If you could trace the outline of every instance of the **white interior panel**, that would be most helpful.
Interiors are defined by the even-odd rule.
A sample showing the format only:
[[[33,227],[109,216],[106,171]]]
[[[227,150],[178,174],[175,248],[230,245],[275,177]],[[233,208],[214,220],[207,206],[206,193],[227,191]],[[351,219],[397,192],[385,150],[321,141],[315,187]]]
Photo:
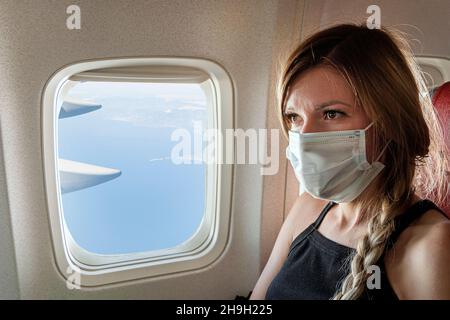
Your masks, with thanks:
[[[8,272],[8,282],[12,281],[9,296],[27,299],[123,298],[148,299],[233,299],[237,294],[246,295],[253,287],[259,274],[259,229],[254,227],[260,225],[262,178],[258,165],[239,165],[235,167],[232,203],[231,238],[224,255],[206,270],[182,273],[156,279],[127,282],[91,290],[68,290],[55,265],[45,194],[41,132],[41,113],[40,101],[45,83],[58,69],[78,61],[106,58],[166,56],[185,57],[199,57],[212,60],[227,70],[233,82],[235,94],[235,126],[241,128],[265,128],[274,38],[278,37],[274,32],[280,3],[287,1],[232,0],[216,1],[203,0],[195,1],[176,0],[166,1],[94,1],[82,0],[77,2],[81,10],[81,30],[68,30],[66,26],[66,7],[71,3],[64,1],[23,1],[5,0],[1,6],[0,73],[2,74],[0,104],[4,163],[9,207],[1,200],[2,219],[11,219],[15,249],[7,252],[7,258],[17,257],[18,290],[14,289],[14,259],[1,259],[2,269]],[[10,250],[12,245],[8,232],[2,233]]]
[[[56,265],[47,202],[42,147],[42,97],[46,83],[60,69],[78,62],[86,62],[101,59],[161,57],[202,58],[220,65],[228,74],[232,82],[234,97],[234,127],[243,129],[280,128],[277,117],[274,90],[279,59],[303,37],[318,29],[340,22],[364,22],[368,16],[365,9],[374,3],[370,0],[173,0],[168,1],[130,0],[76,0],[81,12],[81,30],[69,30],[66,26],[66,7],[74,3],[70,1],[39,0],[33,1],[1,0],[0,9],[0,75],[0,200],[0,298],[17,299],[232,299],[237,295],[247,295],[254,285],[269,255],[280,227],[298,192],[298,183],[284,156],[287,140],[280,134],[280,162],[278,175],[262,176],[258,165],[237,165],[233,168],[229,240],[221,257],[206,268],[157,277],[121,282],[96,288],[69,290]],[[450,6],[447,0],[395,0],[380,0],[375,3],[381,8],[381,24],[396,27],[408,33],[415,53],[424,57],[450,58],[450,42],[447,37],[450,30]],[[198,74],[186,72],[186,82],[197,80]],[[109,77],[115,74],[83,74],[82,77]],[[139,71],[132,69],[129,76],[139,77]],[[437,68],[439,74],[447,78],[446,72]]]

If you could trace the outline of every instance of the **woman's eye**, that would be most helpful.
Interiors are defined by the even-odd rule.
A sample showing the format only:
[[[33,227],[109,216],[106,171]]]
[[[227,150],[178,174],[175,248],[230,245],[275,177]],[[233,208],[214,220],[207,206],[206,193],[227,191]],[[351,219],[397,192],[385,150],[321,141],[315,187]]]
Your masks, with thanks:
[[[299,115],[292,114],[290,114],[287,116],[290,122],[295,122],[298,116]]]
[[[344,115],[344,113],[336,110],[329,110],[324,112],[324,116],[325,120],[332,120],[338,118],[343,115]]]
[[[296,124],[297,126],[300,120],[300,118],[298,114],[293,113],[289,113],[287,114],[286,115],[287,120],[288,118],[289,123],[290,123],[295,126]]]

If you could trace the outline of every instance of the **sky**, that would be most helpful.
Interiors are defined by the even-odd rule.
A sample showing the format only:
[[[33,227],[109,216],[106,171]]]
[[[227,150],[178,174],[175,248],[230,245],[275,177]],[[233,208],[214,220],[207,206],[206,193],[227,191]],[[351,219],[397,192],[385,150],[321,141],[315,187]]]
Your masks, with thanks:
[[[177,143],[169,138],[175,128],[184,128],[193,132],[193,121],[202,121],[202,127],[206,128],[207,115],[205,97],[200,87],[195,84],[165,84],[101,82],[83,82],[71,89],[67,96],[101,104],[101,109],[81,115],[58,120],[58,152],[60,158],[121,170],[122,174],[118,178],[92,187],[62,195],[63,213],[71,235],[80,246],[93,253],[104,254],[116,254],[149,251],[173,247],[188,239],[198,228],[204,213],[205,189],[205,164],[173,164],[170,159],[171,150]]]

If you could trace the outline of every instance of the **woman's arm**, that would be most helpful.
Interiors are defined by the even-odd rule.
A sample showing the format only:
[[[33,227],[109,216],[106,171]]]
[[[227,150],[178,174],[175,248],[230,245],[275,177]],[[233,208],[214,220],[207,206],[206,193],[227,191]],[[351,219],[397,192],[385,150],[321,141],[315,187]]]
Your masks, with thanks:
[[[411,266],[409,272],[411,281],[415,284],[410,291],[405,291],[405,299],[441,299],[450,300],[450,252],[449,248],[450,242],[450,222],[443,222],[429,227],[429,232],[423,242],[422,247],[423,250],[412,252],[413,256],[411,260]]]
[[[400,248],[401,262],[396,272],[398,281],[396,286],[400,294],[400,299],[435,299],[439,300],[443,299],[448,300],[450,299],[450,222],[447,220],[422,226],[406,238],[408,238],[405,245]]]
[[[293,224],[291,220],[294,215],[292,209],[284,222],[282,226],[278,235],[270,256],[267,263],[262,272],[253,290],[250,300],[258,299],[259,300],[265,299],[266,292],[270,284],[274,278],[281,268],[287,256],[289,251],[289,247],[291,243],[293,234],[292,226]]]
[[[257,282],[250,298],[251,299],[264,299],[268,288],[270,284],[281,268],[289,252],[289,248],[293,240],[294,233],[307,227],[307,225],[313,221],[315,217],[317,204],[317,200],[312,198],[308,194],[304,193],[297,197],[290,211],[281,228],[268,261]],[[319,205],[323,203],[320,201]]]

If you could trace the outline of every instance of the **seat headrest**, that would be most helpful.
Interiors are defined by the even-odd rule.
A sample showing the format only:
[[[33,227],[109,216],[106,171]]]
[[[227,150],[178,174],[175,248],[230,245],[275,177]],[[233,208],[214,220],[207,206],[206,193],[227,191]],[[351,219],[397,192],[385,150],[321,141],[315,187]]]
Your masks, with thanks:
[[[448,150],[450,150],[450,81],[449,81],[434,89],[431,93],[432,101],[439,118],[440,123],[441,122],[443,130],[445,142],[447,146]],[[447,200],[442,209],[446,212],[447,216],[450,217],[450,199]],[[447,176],[450,180],[450,175],[449,171]]]
[[[432,101],[435,108],[437,112],[443,128],[446,145],[450,148],[450,137],[449,133],[450,119],[450,81],[449,81],[436,88],[432,92]]]

